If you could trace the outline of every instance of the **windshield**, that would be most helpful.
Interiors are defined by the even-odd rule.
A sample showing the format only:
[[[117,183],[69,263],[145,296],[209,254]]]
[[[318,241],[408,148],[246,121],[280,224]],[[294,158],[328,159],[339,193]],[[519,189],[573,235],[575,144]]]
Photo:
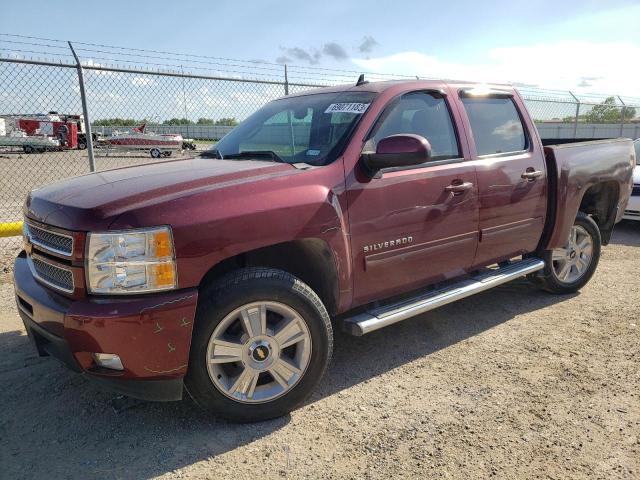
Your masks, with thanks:
[[[316,166],[330,164],[341,154],[355,126],[374,98],[375,94],[371,92],[345,92],[323,93],[279,99],[268,104],[253,114],[209,150],[218,158],[241,159],[253,158],[268,159],[290,163],[305,163]]]

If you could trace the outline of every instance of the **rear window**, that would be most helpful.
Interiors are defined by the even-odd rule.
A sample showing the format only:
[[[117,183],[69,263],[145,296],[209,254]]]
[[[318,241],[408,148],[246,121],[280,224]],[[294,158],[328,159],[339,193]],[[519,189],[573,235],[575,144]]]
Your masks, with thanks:
[[[469,119],[478,155],[488,155],[522,151],[528,148],[527,138],[519,115],[511,98],[497,98],[493,97],[485,98],[463,97],[462,100]]]

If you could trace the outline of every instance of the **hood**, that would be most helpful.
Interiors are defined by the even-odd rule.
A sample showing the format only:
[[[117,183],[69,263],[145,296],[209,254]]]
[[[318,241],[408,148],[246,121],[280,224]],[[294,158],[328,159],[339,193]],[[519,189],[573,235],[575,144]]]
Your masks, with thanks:
[[[71,230],[85,230],[106,229],[121,214],[138,208],[152,206],[182,197],[216,189],[226,188],[257,180],[291,174],[298,170],[291,165],[267,161],[235,160],[220,160],[201,158],[153,163],[99,172],[72,178],[35,189],[30,193],[25,206],[26,215],[37,221]]]

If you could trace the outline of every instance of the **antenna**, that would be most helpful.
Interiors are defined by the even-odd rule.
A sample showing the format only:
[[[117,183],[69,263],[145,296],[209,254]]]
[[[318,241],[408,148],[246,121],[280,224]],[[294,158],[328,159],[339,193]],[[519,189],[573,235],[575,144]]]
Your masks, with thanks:
[[[365,80],[364,74],[360,74],[356,83],[356,86],[359,86],[367,83],[369,82]]]

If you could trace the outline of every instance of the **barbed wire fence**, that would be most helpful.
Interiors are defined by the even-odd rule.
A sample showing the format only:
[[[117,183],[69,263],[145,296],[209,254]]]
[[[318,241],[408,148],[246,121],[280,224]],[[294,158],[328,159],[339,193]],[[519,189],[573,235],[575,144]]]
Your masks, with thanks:
[[[281,96],[319,87],[354,82],[361,71],[332,69],[313,65],[293,65],[97,44],[0,33],[0,201],[0,252],[18,248],[22,242],[18,237],[4,238],[20,233],[23,202],[29,190],[57,180],[96,171],[156,161],[155,153],[168,154],[147,148],[112,147],[114,136],[145,124],[145,133],[161,135],[179,135],[190,141],[180,146],[206,149],[259,107]],[[635,138],[640,136],[640,99],[611,95],[587,95],[563,91],[546,90],[515,85],[523,96],[543,138],[605,138],[621,136]],[[364,72],[369,81],[417,78],[413,76]],[[61,123],[67,125],[62,133],[77,129],[77,142],[71,142],[59,131]],[[194,153],[180,149],[171,152],[172,157]],[[21,137],[25,119],[34,122]]]

